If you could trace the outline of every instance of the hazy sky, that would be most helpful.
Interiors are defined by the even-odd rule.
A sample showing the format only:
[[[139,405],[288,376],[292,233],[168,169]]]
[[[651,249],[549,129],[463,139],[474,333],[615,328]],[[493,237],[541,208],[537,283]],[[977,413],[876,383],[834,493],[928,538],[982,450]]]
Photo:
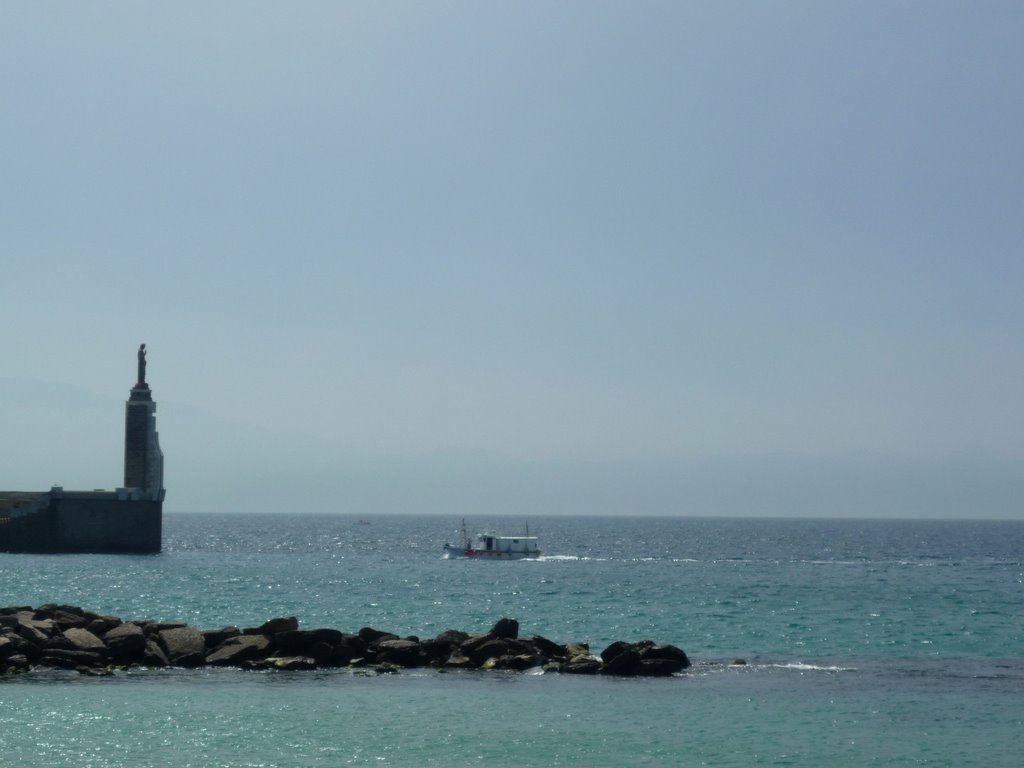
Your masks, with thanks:
[[[544,2],[0,3],[0,489],[115,487],[122,482],[123,403],[134,380],[136,347],[145,341],[166,461],[168,511],[446,512],[455,515],[591,513],[1024,517],[1024,138],[1024,6],[1019,2]]]

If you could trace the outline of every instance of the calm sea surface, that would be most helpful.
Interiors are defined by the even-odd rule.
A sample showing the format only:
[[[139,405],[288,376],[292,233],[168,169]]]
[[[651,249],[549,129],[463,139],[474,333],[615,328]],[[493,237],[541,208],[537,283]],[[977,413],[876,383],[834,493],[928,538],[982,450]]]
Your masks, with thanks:
[[[296,615],[302,626],[357,630],[364,625],[425,638],[447,628],[484,631],[502,616],[517,618],[523,634],[590,643],[596,652],[612,641],[649,639],[683,646],[695,664],[689,673],[672,679],[626,680],[531,674],[410,672],[373,678],[342,671],[282,674],[216,670],[134,671],[96,679],[59,671],[0,678],[0,756],[11,766],[462,766],[858,766],[871,765],[1018,766],[1024,750],[1024,523],[572,518],[530,519],[546,553],[540,560],[492,563],[441,559],[441,545],[456,538],[459,519],[435,517],[245,516],[166,515],[164,553],[154,556],[0,555],[0,605],[70,604],[127,618],[183,620],[203,628],[256,625],[273,616]],[[472,528],[522,533],[525,520],[482,518],[467,521]]]

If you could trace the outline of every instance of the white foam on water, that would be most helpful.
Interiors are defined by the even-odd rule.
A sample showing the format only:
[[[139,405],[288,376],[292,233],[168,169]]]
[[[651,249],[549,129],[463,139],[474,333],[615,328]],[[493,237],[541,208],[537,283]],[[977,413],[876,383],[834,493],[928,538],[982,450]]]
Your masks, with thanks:
[[[791,662],[779,664],[766,665],[773,668],[790,669],[800,671],[812,671],[841,672],[856,671],[856,669],[849,667],[831,666],[810,664],[802,662]]]

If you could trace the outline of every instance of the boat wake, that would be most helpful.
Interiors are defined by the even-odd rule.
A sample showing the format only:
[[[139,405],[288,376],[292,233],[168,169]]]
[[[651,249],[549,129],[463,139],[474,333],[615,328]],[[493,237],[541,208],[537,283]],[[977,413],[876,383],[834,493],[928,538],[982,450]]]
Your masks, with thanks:
[[[856,668],[827,665],[822,665],[810,664],[802,662],[790,662],[788,663],[780,663],[764,665],[773,668],[786,669],[804,672],[805,671],[844,672],[851,672],[856,671]]]

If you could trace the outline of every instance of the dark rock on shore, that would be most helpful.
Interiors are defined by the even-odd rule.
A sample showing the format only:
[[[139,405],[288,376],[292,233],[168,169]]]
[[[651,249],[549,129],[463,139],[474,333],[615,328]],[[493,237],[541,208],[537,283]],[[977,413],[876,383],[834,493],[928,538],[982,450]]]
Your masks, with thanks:
[[[165,653],[157,642],[153,640],[147,640],[143,653],[142,662],[144,666],[162,667],[169,666],[170,662]]]
[[[201,666],[204,662],[206,649],[205,640],[201,632],[193,627],[185,626],[176,628],[158,631],[159,642],[167,658],[172,665],[189,667]]]
[[[483,638],[468,641],[461,646],[461,651],[479,665],[491,658],[497,658],[506,655],[509,649],[509,645],[505,641],[484,636]]]
[[[120,660],[130,659],[142,653],[146,646],[146,638],[141,626],[132,622],[125,622],[111,629],[102,635],[102,640],[107,646],[112,658]]]
[[[494,625],[488,634],[493,638],[502,639],[510,639],[514,640],[518,638],[519,624],[517,620],[508,618],[502,618]]]
[[[108,645],[98,637],[86,629],[78,627],[72,627],[63,632],[63,638],[70,643],[74,650],[92,652],[104,656],[108,654]]]
[[[387,632],[368,627],[362,627],[357,633],[359,638],[368,645],[386,639],[399,639],[397,635]]]
[[[467,633],[459,630],[449,629],[439,634],[435,639],[436,642],[441,643],[446,643],[454,645],[458,645],[469,639],[470,635]]]
[[[601,652],[601,658],[605,664],[601,670],[603,674],[626,676],[642,675],[647,676],[669,676],[680,672],[690,666],[690,661],[683,650],[673,645],[658,645],[648,639],[632,644],[618,641],[610,645]]]
[[[284,632],[294,631],[298,629],[298,620],[295,616],[285,618],[274,618],[269,620],[255,630],[245,630],[245,634],[259,634],[269,636]]]
[[[218,630],[209,630],[202,633],[207,648],[215,648],[227,640],[241,635],[241,630],[237,627],[233,626],[229,626]]]
[[[518,620],[503,617],[484,633],[470,633],[449,628],[433,638],[421,639],[363,626],[356,635],[329,628],[301,629],[296,617],[273,618],[254,628],[225,627],[206,631],[179,622],[123,621],[119,617],[99,615],[74,606],[47,605],[37,609],[26,606],[0,608],[0,674],[23,672],[37,666],[80,671],[84,674],[103,675],[116,666],[187,667],[214,666],[253,670],[304,670],[328,667],[371,667],[378,673],[391,673],[404,668],[431,666],[439,670],[468,669],[521,671],[534,668],[569,674],[592,674],[665,676],[677,674],[691,664],[685,653],[677,647],[646,640],[635,643],[616,641],[595,657],[586,643],[557,643],[538,635],[521,640]]]
[[[243,662],[266,658],[270,643],[270,639],[263,635],[242,635],[228,638],[205,657],[205,662],[210,665],[221,666],[236,666]]]
[[[423,649],[421,644],[417,641],[398,639],[386,639],[377,643],[376,656],[378,663],[390,663],[402,667],[418,667],[428,665],[430,659]]]
[[[632,675],[638,672],[642,660],[639,651],[632,647],[628,647],[608,658],[602,652],[602,657],[604,661],[603,673],[613,675]]]

